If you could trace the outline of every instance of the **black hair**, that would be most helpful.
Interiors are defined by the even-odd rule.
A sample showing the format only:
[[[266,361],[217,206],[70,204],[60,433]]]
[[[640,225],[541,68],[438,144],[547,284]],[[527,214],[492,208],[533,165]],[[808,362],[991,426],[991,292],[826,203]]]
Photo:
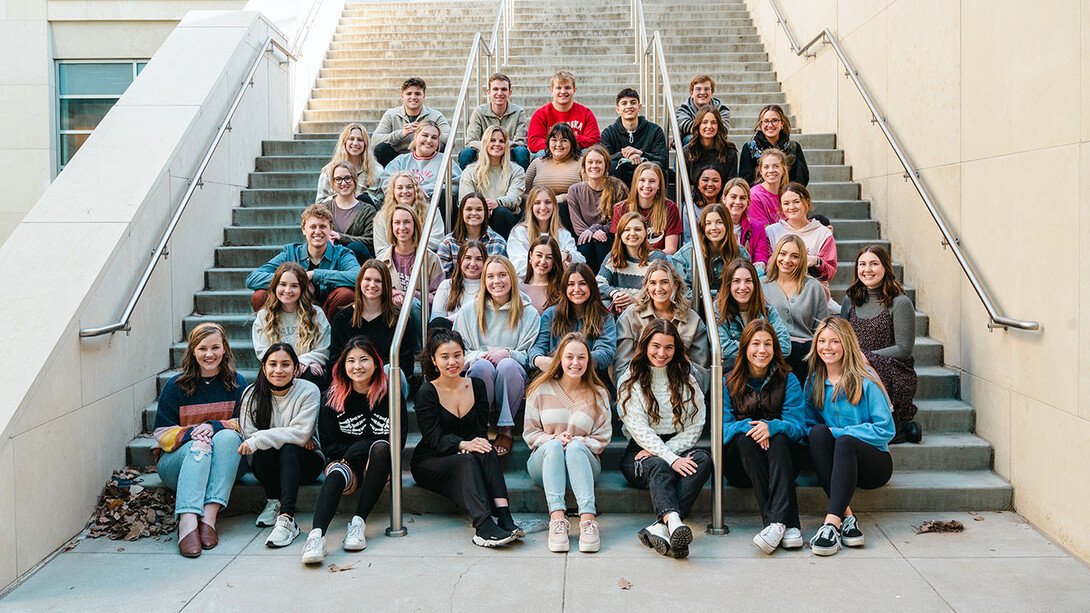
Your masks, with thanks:
[[[454,330],[443,327],[428,329],[427,337],[424,346],[424,350],[419,354],[418,359],[426,381],[432,381],[439,378],[440,373],[432,359],[435,353],[441,345],[451,342],[455,343],[465,352],[465,344],[460,333]]]
[[[248,413],[254,424],[259,430],[265,430],[271,428],[272,404],[272,389],[264,370],[264,366],[272,354],[283,350],[289,355],[295,367],[298,368],[299,362],[298,356],[291,344],[279,342],[271,345],[261,358],[256,380],[253,386],[253,391],[248,400]]]
[[[632,88],[624,88],[617,94],[616,99],[617,104],[624,98],[635,98],[639,103],[640,99],[638,92]]]

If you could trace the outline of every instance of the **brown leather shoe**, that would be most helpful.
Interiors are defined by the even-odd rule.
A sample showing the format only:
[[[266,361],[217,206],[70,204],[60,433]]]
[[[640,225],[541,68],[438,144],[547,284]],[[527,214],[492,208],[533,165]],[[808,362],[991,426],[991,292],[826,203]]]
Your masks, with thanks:
[[[208,550],[212,549],[218,545],[218,534],[215,528],[202,521],[198,521],[198,528],[199,538],[202,548]]]
[[[193,530],[179,540],[178,545],[179,551],[182,556],[191,558],[200,557],[202,550],[200,537],[198,534],[198,530]]]

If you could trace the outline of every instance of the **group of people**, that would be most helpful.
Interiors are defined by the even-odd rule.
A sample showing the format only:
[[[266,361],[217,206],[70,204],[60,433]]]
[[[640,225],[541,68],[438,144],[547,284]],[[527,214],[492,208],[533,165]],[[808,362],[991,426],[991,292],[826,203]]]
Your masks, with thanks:
[[[409,462],[415,483],[454,500],[470,512],[477,546],[499,547],[526,535],[511,517],[501,458],[513,450],[517,424],[531,453],[525,469],[543,490],[550,514],[548,549],[570,549],[565,490],[573,491],[578,507],[578,549],[590,553],[601,547],[594,488],[617,421],[628,440],[619,468],[630,485],[649,490],[656,517],[637,537],[660,554],[684,559],[694,536],[684,520],[713,471],[710,452],[698,444],[706,424],[709,386],[723,385],[723,472],[731,486],[753,488],[765,526],[753,541],[765,553],[803,546],[794,483],[801,468],[810,463],[829,499],[828,514],[811,541],[814,553],[824,556],[865,541],[849,505],[854,489],[881,487],[892,475],[889,443],[920,439],[913,417],[915,312],[884,248],[868,246],[855,257],[854,278],[841,304],[832,301],[829,283],[837,272],[836,246],[828,220],[813,214],[805,159],[781,108],[768,105],[740,154],[727,138],[730,111],[715,97],[711,76],[693,77],[689,100],[677,110],[700,221],[686,229],[676,204],[666,197],[668,150],[663,130],[640,115],[639,93],[627,87],[617,95],[618,120],[600,134],[593,113],[574,102],[575,78],[562,70],[551,81],[553,100],[526,119],[505,74],[491,75],[488,102],[474,110],[459,161],[460,199],[446,235],[440,221],[423,228],[428,198],[439,186],[439,153],[451,131],[443,115],[424,106],[424,80],[405,80],[401,107],[389,110],[372,136],[359,123],[346,126],[318,180],[317,201],[300,216],[303,237],[247,276],[255,313],[251,340],[261,367],[250,385],[238,374],[224,328],[211,322],[192,329],[179,373],[162,390],[155,426],[159,473],[176,492],[180,553],[191,557],[217,545],[216,515],[227,504],[234,481],[248,467],[266,491],[267,504],[255,523],[270,528],[268,547],[287,547],[302,533],[294,518],[299,487],[324,475],[302,562],[320,563],[327,553],[326,534],[343,494],[360,493],[342,546],[362,551],[367,518],[390,477],[391,410],[401,414],[401,446],[406,442],[409,380],[417,381],[414,410],[421,437]],[[714,298],[714,322],[692,309],[695,243],[700,242]],[[717,326],[726,378],[711,382],[708,326]],[[399,314],[408,307],[409,324],[398,350],[399,372],[388,364]],[[425,284],[408,287],[419,254]],[[402,394],[390,399],[391,377],[400,378]]]

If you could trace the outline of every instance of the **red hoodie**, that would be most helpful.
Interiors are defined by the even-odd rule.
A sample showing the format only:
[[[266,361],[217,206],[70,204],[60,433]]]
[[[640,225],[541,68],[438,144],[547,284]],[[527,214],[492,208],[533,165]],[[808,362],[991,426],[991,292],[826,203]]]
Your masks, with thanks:
[[[528,148],[535,153],[547,147],[546,136],[548,131],[554,124],[562,122],[567,123],[572,127],[576,135],[576,141],[580,148],[584,149],[600,142],[601,138],[597,120],[589,108],[574,102],[568,112],[562,113],[556,110],[551,101],[534,112],[530,121],[527,138]]]

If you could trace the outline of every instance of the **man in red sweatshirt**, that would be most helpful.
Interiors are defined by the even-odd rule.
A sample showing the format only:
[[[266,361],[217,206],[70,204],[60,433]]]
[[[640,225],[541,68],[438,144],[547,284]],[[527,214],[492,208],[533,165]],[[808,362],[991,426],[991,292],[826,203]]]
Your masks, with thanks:
[[[547,147],[546,134],[552,125],[562,122],[569,124],[574,130],[578,146],[583,149],[600,142],[600,133],[597,120],[592,112],[586,107],[573,101],[576,90],[574,75],[570,71],[560,70],[551,78],[550,90],[553,100],[536,110],[530,121],[527,138],[527,143],[530,151],[536,153],[542,151]]]

